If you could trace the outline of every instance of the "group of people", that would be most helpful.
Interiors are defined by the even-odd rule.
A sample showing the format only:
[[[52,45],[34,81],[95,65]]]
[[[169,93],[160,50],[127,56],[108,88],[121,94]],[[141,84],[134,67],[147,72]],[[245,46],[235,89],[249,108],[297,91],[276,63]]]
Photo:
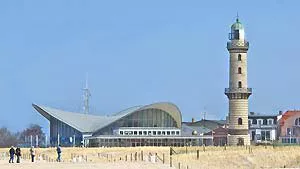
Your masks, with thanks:
[[[20,147],[18,147],[15,149],[12,145],[11,148],[9,150],[10,160],[9,158],[9,163],[14,163],[14,159],[15,155],[17,157],[17,161],[15,162],[20,163],[21,154],[21,150]],[[29,150],[31,158],[31,162],[34,162],[35,161],[35,157],[36,153],[34,146],[31,146],[30,150]],[[58,145],[56,149],[57,155],[57,162],[61,162],[61,155],[62,151],[60,145]]]
[[[17,157],[17,163],[20,163],[21,151],[20,147],[18,147],[17,146],[16,151],[13,146],[12,146],[9,151],[10,156],[9,163],[14,163],[14,155],[18,156]]]

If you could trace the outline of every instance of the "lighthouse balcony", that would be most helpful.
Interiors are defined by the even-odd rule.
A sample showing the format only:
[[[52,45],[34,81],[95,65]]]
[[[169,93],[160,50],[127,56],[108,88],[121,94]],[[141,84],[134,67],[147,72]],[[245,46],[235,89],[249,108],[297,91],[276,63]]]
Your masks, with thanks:
[[[252,88],[225,88],[225,94],[236,93],[243,93],[252,94]]]
[[[244,50],[248,50],[249,46],[249,42],[245,40],[233,40],[229,42],[227,42],[227,48],[228,50],[232,50],[237,49],[237,50],[239,49]]]

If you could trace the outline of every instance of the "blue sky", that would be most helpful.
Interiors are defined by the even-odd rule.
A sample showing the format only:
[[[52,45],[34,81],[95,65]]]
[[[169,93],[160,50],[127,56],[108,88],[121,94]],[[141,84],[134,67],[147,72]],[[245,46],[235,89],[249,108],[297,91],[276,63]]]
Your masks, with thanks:
[[[254,89],[249,101],[250,111],[269,113],[276,113],[280,110],[295,109],[300,109],[300,87],[299,69],[300,57],[299,53],[300,25],[299,1],[268,0],[262,1],[178,1],[171,0],[131,1],[78,1],[74,0],[64,1],[59,0],[39,1],[13,1],[9,0],[0,2],[0,96],[0,126],[5,126],[15,131],[20,130],[32,123],[40,124],[47,130],[48,122],[31,107],[32,103],[78,112],[82,111],[82,89],[85,83],[85,76],[88,71],[91,94],[91,112],[102,115],[113,113],[132,106],[148,104],[160,101],[170,101],[179,106],[186,121],[194,117],[198,120],[202,117],[201,112],[207,112],[206,117],[212,119],[224,119],[228,111],[228,101],[224,93],[224,88],[228,86],[228,53],[226,49],[226,44],[230,26],[234,22],[237,11],[239,12],[240,20],[245,26],[247,38],[250,42],[248,62],[248,85]]]

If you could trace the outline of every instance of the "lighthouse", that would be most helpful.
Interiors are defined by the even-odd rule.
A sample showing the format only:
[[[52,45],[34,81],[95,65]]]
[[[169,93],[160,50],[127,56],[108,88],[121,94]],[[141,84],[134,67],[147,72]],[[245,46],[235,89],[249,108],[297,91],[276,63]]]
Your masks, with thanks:
[[[229,53],[229,88],[225,88],[225,94],[229,100],[229,113],[228,117],[229,121],[227,144],[230,145],[250,145],[250,139],[248,131],[248,98],[252,93],[252,89],[248,88],[247,79],[247,52],[249,48],[249,43],[245,37],[245,31],[243,26],[238,17],[237,17],[236,21],[231,27],[231,31],[229,34],[229,40],[227,43],[227,49]]]

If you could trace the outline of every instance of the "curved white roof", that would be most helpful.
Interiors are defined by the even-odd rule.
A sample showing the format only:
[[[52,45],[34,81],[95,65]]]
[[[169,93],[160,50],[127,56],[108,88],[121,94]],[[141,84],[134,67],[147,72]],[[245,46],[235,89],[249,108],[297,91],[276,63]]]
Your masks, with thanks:
[[[178,107],[175,105],[171,103],[166,102],[162,102],[160,103],[156,103],[144,106],[137,106],[126,109],[118,113],[114,114],[110,116],[101,116],[69,112],[48,107],[39,105],[33,104],[32,105],[38,112],[50,121],[51,118],[54,118],[63,122],[74,128],[79,131],[85,133],[91,133],[96,131],[116,121],[137,111],[139,111],[147,109],[159,109],[164,111],[170,114],[174,119],[177,123],[177,124],[180,129],[182,120],[181,113]]]

